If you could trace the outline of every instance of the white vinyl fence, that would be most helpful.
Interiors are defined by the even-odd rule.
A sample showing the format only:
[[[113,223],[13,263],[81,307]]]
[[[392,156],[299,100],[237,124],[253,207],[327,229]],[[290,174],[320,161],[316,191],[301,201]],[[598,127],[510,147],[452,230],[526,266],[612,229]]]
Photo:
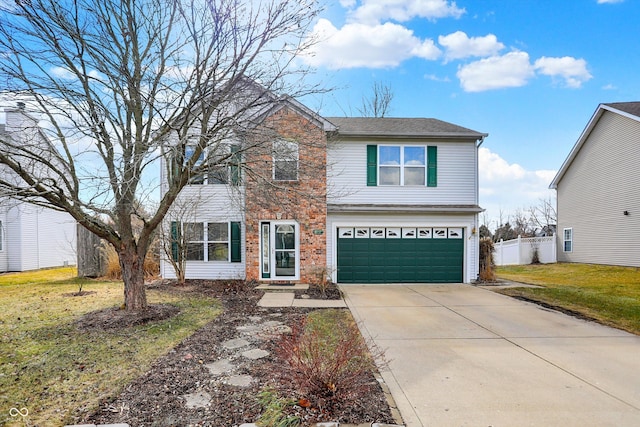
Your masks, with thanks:
[[[518,265],[531,264],[534,252],[537,250],[540,263],[553,263],[557,262],[556,244],[556,235],[544,237],[522,238],[520,236],[516,239],[505,241],[495,242],[494,261],[497,266],[505,265]]]

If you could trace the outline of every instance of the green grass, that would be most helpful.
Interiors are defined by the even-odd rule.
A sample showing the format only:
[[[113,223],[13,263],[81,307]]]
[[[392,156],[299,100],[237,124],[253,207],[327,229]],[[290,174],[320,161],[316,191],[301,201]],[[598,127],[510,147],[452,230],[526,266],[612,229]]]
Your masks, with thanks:
[[[149,369],[152,363],[197,329],[215,318],[222,311],[219,302],[210,298],[177,296],[151,290],[147,292],[148,302],[173,304],[180,308],[180,314],[164,321],[112,331],[79,331],[73,322],[88,312],[121,305],[123,301],[123,286],[121,282],[100,281],[75,278],[75,268],[62,268],[0,276],[0,425],[23,425],[26,420],[30,425],[53,426],[76,422],[76,417],[96,409],[100,402],[117,393],[125,385]],[[28,418],[10,417],[10,408],[28,408]],[[81,283],[84,291],[93,293],[83,296],[68,296],[78,290]]]
[[[499,291],[514,296],[521,296],[579,312],[606,324],[640,335],[640,268],[581,264],[558,263],[558,264],[503,266],[497,269],[498,278],[542,286],[542,288],[512,288]]]

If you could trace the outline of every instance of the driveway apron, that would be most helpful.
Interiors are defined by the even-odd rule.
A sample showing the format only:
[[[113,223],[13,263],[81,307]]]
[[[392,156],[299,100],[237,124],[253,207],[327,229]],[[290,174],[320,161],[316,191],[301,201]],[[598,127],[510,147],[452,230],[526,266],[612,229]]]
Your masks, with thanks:
[[[408,427],[437,426],[640,426],[640,337],[622,331],[572,317],[484,289],[462,284],[440,285],[342,285],[346,300],[363,333],[385,351],[389,364],[382,374]]]

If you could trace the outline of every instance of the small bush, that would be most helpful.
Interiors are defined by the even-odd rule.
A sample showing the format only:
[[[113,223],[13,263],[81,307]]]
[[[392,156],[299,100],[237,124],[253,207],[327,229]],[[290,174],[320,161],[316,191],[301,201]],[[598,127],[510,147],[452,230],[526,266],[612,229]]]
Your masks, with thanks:
[[[330,310],[330,314],[343,316],[336,327],[329,327],[321,321],[306,320],[294,327],[291,334],[282,337],[279,347],[279,352],[286,362],[285,375],[299,394],[302,399],[309,402],[309,406],[325,411],[340,407],[351,402],[366,398],[370,388],[376,383],[372,375],[376,368],[376,362],[383,363],[383,353],[372,345],[370,351],[352,319],[346,319],[340,310]]]
[[[493,261],[494,244],[490,238],[482,238],[480,241],[480,250],[479,265],[480,269],[479,276],[479,280],[482,282],[494,282],[496,279],[494,259]]]
[[[259,393],[258,398],[259,402],[263,409],[262,413],[256,424],[261,427],[297,427],[300,423],[300,418],[296,416],[286,415],[286,409],[295,405],[297,401],[282,398],[278,396],[277,392],[272,388],[265,388]]]
[[[309,271],[310,275],[313,279],[310,284],[318,288],[323,296],[326,296],[327,289],[332,285],[331,276],[332,271],[330,267],[324,266],[313,266],[315,267],[310,267]]]

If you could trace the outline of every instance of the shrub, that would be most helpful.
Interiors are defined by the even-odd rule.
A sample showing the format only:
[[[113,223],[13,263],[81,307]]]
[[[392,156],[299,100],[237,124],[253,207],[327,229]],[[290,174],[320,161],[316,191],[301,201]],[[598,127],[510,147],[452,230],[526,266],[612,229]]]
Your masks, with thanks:
[[[295,400],[286,399],[279,397],[276,391],[272,388],[264,388],[259,394],[258,397],[259,402],[262,407],[263,411],[256,424],[261,427],[297,427],[300,423],[300,418],[296,416],[290,416],[285,413],[287,408],[296,404]]]
[[[494,282],[496,279],[496,275],[494,269],[495,265],[493,260],[494,244],[491,238],[486,237],[480,240],[480,250],[479,265],[480,269],[479,276],[479,280],[482,282]]]
[[[332,283],[331,278],[332,269],[327,266],[315,266],[309,268],[310,276],[315,278],[311,281],[311,285],[318,287],[324,297],[326,294],[327,290]]]
[[[324,310],[328,315],[336,317],[338,321],[328,324],[322,320],[307,319],[292,329],[292,333],[282,337],[279,347],[279,354],[286,361],[285,375],[299,394],[302,401],[309,401],[308,406],[317,408],[323,411],[342,406],[348,402],[354,402],[360,399],[366,399],[368,393],[373,384],[377,384],[371,375],[376,369],[376,362],[383,363],[383,353],[372,344],[370,351],[352,319],[342,310]]]
[[[122,278],[118,255],[115,249],[111,244],[103,243],[102,251],[104,252],[106,260],[106,265],[104,277],[111,280],[121,280]],[[146,279],[151,279],[159,277],[159,257],[157,251],[152,247],[147,253],[144,262],[144,274]]]

